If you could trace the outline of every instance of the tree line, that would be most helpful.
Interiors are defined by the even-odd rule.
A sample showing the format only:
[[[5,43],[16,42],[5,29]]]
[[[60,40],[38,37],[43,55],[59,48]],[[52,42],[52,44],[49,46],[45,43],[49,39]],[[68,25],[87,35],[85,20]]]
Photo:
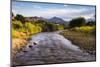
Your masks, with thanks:
[[[12,12],[12,17],[14,17],[12,20],[12,27],[13,31],[23,32],[24,33],[29,34],[33,34],[41,32],[50,32],[60,30],[73,28],[77,27],[86,26],[91,26],[95,25],[95,21],[92,21],[86,22],[85,18],[81,17],[76,18],[71,20],[70,22],[69,20],[69,23],[66,27],[66,24],[59,24],[55,23],[42,20],[35,21],[31,22],[25,21],[25,17],[23,15],[17,14],[15,17],[13,13]]]

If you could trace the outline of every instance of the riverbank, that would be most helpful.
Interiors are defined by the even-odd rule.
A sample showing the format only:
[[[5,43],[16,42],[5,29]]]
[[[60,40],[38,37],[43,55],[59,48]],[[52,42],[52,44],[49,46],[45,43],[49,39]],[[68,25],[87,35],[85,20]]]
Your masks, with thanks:
[[[19,51],[22,47],[26,46],[32,35],[36,34],[37,33],[32,34],[28,32],[26,33],[27,32],[23,32],[12,30],[12,51]]]
[[[17,52],[18,54],[19,50],[20,52],[22,48],[26,46],[27,42],[27,41],[28,40],[19,38],[15,38],[13,39],[12,40],[12,55],[13,59],[16,55]]]
[[[62,35],[66,38],[72,41],[72,43],[78,46],[85,51],[91,54],[95,55],[96,51],[96,41],[95,36],[88,34],[80,32],[73,31],[69,30],[71,31],[68,30],[66,30],[62,32],[59,33]]]
[[[62,35],[67,39],[68,39],[74,44],[78,46],[83,50],[91,54],[94,54],[95,56],[96,50],[96,43],[95,36],[86,34],[84,33],[73,31],[69,30],[71,31],[67,30],[63,30],[59,31],[53,32],[61,35]],[[27,38],[13,38],[12,41],[12,51],[13,53],[11,54],[17,54],[15,53],[21,50],[21,48],[22,48],[27,45],[28,41],[28,40],[32,35],[28,36],[27,37]],[[25,37],[27,35],[23,36]],[[50,32],[49,31],[49,33],[50,33]],[[52,32],[51,31],[51,33],[52,33]]]

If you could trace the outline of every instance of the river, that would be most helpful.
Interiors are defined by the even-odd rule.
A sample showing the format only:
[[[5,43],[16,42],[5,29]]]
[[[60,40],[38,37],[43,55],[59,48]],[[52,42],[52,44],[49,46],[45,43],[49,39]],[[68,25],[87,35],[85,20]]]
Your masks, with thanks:
[[[49,64],[54,63],[63,63],[67,62],[65,63],[74,62],[89,61],[95,61],[95,56],[91,55],[90,54],[85,52],[82,50],[77,46],[73,44],[72,43],[72,42],[62,36],[63,35],[57,34],[60,32],[46,32],[44,33],[39,33],[35,35],[33,35],[31,39],[27,45],[23,50],[24,51],[19,51],[21,52],[17,53],[16,58],[13,63],[15,65],[22,65],[37,64],[47,64],[51,63]]]

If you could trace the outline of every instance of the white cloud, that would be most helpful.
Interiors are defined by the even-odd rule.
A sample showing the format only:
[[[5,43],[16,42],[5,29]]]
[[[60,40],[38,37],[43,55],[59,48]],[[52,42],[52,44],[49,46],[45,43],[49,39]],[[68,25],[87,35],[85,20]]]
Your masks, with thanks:
[[[86,11],[86,8],[77,9],[67,8],[53,8],[45,9],[41,9],[41,7],[39,6],[35,6],[31,9],[26,10],[24,9],[15,9],[14,11],[16,14],[19,13],[25,16],[40,16],[46,18],[50,18],[56,16],[66,20],[72,20],[70,19],[78,17],[82,16],[86,18],[86,19],[90,17],[91,15],[91,13]],[[63,6],[67,6],[69,5],[65,5]],[[93,14],[93,13],[92,12],[92,14]]]
[[[66,7],[69,5],[64,5]]]
[[[88,19],[93,17],[93,14],[88,14],[90,15],[84,15],[82,16],[86,19]]]
[[[56,16],[65,16],[70,15],[74,13],[78,13],[82,11],[83,10],[77,10],[73,9],[75,10],[65,9],[48,9],[44,10],[40,10],[42,11],[37,10],[33,10],[31,16],[33,14],[34,15],[47,17]]]

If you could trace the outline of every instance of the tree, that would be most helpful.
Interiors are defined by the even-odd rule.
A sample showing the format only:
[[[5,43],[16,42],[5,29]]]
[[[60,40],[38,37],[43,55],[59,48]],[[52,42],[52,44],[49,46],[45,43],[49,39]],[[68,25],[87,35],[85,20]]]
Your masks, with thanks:
[[[12,13],[12,18],[14,15],[12,11]]]
[[[85,25],[85,19],[82,17],[78,17],[80,18],[73,19],[70,21],[69,26],[71,28],[75,27],[79,27]]]
[[[91,26],[96,25],[95,21],[88,21],[90,22],[86,23],[87,26]]]
[[[31,23],[26,22],[25,25],[25,27],[27,31],[28,32],[32,33],[37,31],[33,31],[35,30],[35,26]]]
[[[22,28],[23,26],[24,25],[20,22],[22,21],[12,21],[12,27],[16,29]]]
[[[14,15],[12,11],[11,16],[13,21],[14,19]]]
[[[43,26],[43,31],[49,31],[47,32],[52,31],[53,31],[53,27],[52,23],[45,22],[45,24]]]
[[[15,18],[17,20],[22,21],[20,22],[25,23],[25,19],[22,15],[18,14],[17,14]]]

